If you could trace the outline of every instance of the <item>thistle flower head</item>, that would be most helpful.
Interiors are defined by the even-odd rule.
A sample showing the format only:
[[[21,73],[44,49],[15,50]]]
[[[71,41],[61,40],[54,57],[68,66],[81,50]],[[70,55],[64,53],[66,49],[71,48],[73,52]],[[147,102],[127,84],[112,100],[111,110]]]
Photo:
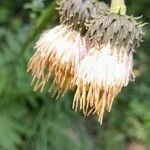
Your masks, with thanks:
[[[87,56],[82,60],[77,69],[75,76],[74,83],[77,87],[74,99],[73,107],[76,111],[78,107],[82,110],[85,115],[88,115],[92,113],[96,113],[99,118],[99,122],[102,123],[103,117],[105,110],[110,111],[111,109],[114,98],[116,97],[121,90],[123,86],[127,86],[129,82],[134,79],[133,70],[132,72],[133,64],[133,52],[136,46],[138,46],[141,41],[143,36],[142,25],[141,23],[137,23],[135,19],[131,17],[111,13],[107,12],[100,12],[99,14],[97,13],[89,23],[85,23],[88,29],[87,38],[89,38],[91,48],[90,49]]]
[[[132,66],[133,62],[132,57],[132,53],[129,54],[125,52],[123,56],[122,55],[122,54],[118,52],[116,48],[112,49],[110,44],[109,42],[106,46],[101,49],[97,48],[91,48],[87,56],[83,59],[79,65],[75,75],[74,83],[77,87],[74,99],[73,107],[76,111],[79,106],[79,108],[84,111],[82,112],[86,115],[97,113],[97,114],[99,118],[99,122],[102,123],[103,117],[105,110],[110,111],[112,106],[112,103],[114,99],[120,91],[122,87],[127,85],[130,80],[133,80]],[[124,48],[122,47],[122,51],[124,51]]]
[[[122,15],[110,12],[108,7],[105,3],[91,0],[62,0],[58,2],[58,7],[61,25],[59,25],[50,30],[48,30],[42,34],[40,38],[35,44],[36,51],[28,63],[28,71],[31,71],[33,78],[32,83],[35,83],[35,90],[41,89],[42,90],[51,77],[57,86],[56,92],[59,96],[69,89],[74,89],[76,86],[76,90],[73,102],[73,109],[77,110],[78,108],[83,111],[84,115],[97,114],[99,123],[102,123],[105,110],[110,112],[114,100],[123,87],[128,85],[129,81],[134,81],[133,66],[133,53],[136,47],[138,47],[144,35],[142,28],[143,24],[139,21],[139,19],[132,16]]]
[[[74,66],[78,64],[80,60],[86,53],[86,48],[85,39],[80,36],[80,33],[73,30],[67,28],[67,26],[61,25],[60,25],[50,30],[49,30],[43,33],[40,38],[36,44],[35,49],[36,47],[36,51],[35,53],[31,59],[28,64],[28,71],[32,72],[33,79],[33,83],[36,79],[35,88],[35,90],[39,89],[43,90],[44,86],[48,82],[50,77],[54,75],[54,80],[58,86],[59,90],[63,88],[66,88],[63,90],[66,90],[71,87],[70,82],[74,73]]]
[[[76,66],[87,52],[87,45],[85,37],[82,36],[84,29],[85,31],[85,25],[84,27],[85,20],[89,20],[92,12],[96,12],[98,8],[97,6],[102,6],[102,9],[106,9],[108,7],[103,3],[97,3],[90,0],[85,1],[79,0],[71,0],[67,1],[63,0],[58,2],[59,8],[58,6],[60,18],[61,25],[54,28],[43,33],[37,43],[35,47],[37,51],[35,53],[29,62],[28,67],[28,71],[32,72],[33,79],[32,83],[36,82],[34,90],[41,89],[41,92],[48,81],[49,81],[50,77],[54,77],[54,81],[57,85],[57,91],[61,95],[65,91],[73,87],[71,80],[73,79]],[[88,4],[92,4],[91,5],[90,9]]]

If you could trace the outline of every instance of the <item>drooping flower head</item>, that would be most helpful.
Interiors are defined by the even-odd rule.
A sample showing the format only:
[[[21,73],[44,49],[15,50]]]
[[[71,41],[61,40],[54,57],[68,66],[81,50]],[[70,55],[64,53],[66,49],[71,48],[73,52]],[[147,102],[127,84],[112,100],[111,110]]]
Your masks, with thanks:
[[[116,97],[121,90],[123,86],[127,86],[130,81],[134,80],[134,75],[132,70],[133,66],[133,53],[135,49],[139,44],[142,40],[143,35],[142,26],[144,25],[137,21],[139,19],[125,15],[121,15],[116,13],[107,12],[103,11],[95,14],[91,20],[86,23],[88,29],[87,36],[90,42],[89,42],[91,47],[87,55],[82,60],[77,68],[75,78],[73,82],[76,84],[77,88],[74,99],[73,107],[76,111],[78,107],[84,111],[82,112],[86,115],[93,113],[97,114],[99,118],[98,121],[102,124],[103,117],[105,110],[110,111],[111,109],[114,98]]]
[[[96,12],[98,5],[101,5],[103,10],[106,6],[102,3],[97,3],[90,0],[85,1],[81,0],[71,0],[67,1],[63,0],[58,3],[58,8],[60,17],[60,21],[61,25],[57,26],[50,30],[45,31],[35,45],[35,49],[37,50],[31,59],[28,64],[28,71],[32,71],[33,81],[35,84],[35,90],[41,89],[41,92],[48,81],[49,81],[50,77],[53,77],[54,82],[57,86],[57,91],[61,95],[65,91],[74,87],[71,81],[74,77],[75,67],[80,61],[87,53],[87,45],[85,37],[83,36],[86,32],[85,31],[85,20],[89,20],[92,12]]]
[[[69,81],[71,75],[73,74],[73,69],[75,64],[77,64],[80,59],[85,55],[86,51],[86,49],[85,40],[81,37],[79,33],[70,29],[69,31],[67,27],[68,26],[60,25],[50,30],[49,30],[43,33],[38,41],[35,46],[37,50],[33,56],[30,60],[28,64],[28,71],[32,70],[33,82],[36,80],[35,86],[35,90],[39,89],[43,90],[45,84],[49,81],[50,77],[55,75],[55,81],[57,78],[57,84],[58,82],[61,89],[64,85],[66,89],[67,88],[69,87],[68,83],[65,83],[66,77]]]
[[[123,6],[124,10],[119,7],[113,7],[109,9],[105,3],[94,0],[60,0],[58,3],[58,7],[60,19],[60,24],[52,29],[44,32],[36,43],[35,46],[36,51],[28,63],[28,71],[31,71],[34,80],[31,82],[35,84],[34,90],[41,89],[41,92],[51,77],[56,85],[56,92],[59,96],[69,89],[73,89],[76,88],[76,90],[73,102],[73,109],[77,110],[78,108],[83,111],[84,115],[97,114],[99,123],[102,123],[105,110],[110,111],[114,100],[123,87],[128,85],[129,81],[134,81],[133,66],[133,53],[136,47],[138,47],[142,40],[143,34],[142,28],[143,24],[139,22],[139,18],[130,17],[124,14],[126,7],[124,7],[124,0],[119,1]],[[113,6],[116,6],[113,2],[117,0],[112,0]]]

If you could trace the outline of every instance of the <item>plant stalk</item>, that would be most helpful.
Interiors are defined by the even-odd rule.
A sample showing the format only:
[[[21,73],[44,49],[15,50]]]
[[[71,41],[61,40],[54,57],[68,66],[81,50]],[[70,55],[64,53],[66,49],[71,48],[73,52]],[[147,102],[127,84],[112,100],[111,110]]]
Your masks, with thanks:
[[[115,13],[122,14],[120,15],[125,15],[126,13],[126,8],[125,1],[123,0],[111,0],[111,3],[110,12]]]

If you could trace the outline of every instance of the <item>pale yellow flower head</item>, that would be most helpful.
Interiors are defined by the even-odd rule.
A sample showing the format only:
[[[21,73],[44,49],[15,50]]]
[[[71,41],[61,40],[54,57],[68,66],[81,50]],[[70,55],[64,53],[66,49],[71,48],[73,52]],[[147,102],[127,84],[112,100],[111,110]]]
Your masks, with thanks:
[[[49,90],[50,92],[53,85],[56,85],[54,95],[62,96],[64,92],[75,89],[75,94],[73,102],[73,108],[76,112],[79,109],[87,116],[91,114],[95,114],[98,116],[98,120],[102,125],[103,118],[106,111],[110,112],[112,107],[113,101],[122,89],[123,87],[127,86],[129,82],[134,80],[133,67],[133,53],[138,46],[139,46],[144,34],[142,28],[143,24],[139,21],[139,19],[132,16],[122,15],[118,13],[112,13],[105,3],[91,0],[62,0],[58,2],[58,8],[60,19],[60,25],[53,28],[42,33],[35,45],[36,52],[35,53],[30,60],[28,64],[28,69],[32,74],[33,77],[32,84],[34,84],[34,90],[40,89],[42,92],[47,82],[53,79],[53,83]]]
[[[46,83],[49,81],[50,77],[54,77],[54,81],[57,85],[60,94],[61,90],[62,89],[67,90],[72,87],[70,80],[72,80],[72,79],[74,75],[74,69],[75,65],[77,65],[83,56],[87,53],[85,39],[81,37],[79,32],[70,29],[69,30],[67,26],[63,25],[59,25],[52,29],[44,32],[41,36],[39,40],[37,42],[35,48],[36,48],[36,52],[35,53],[29,62],[28,67],[28,71],[32,72],[33,79],[33,83],[35,80],[35,90],[41,89],[41,91],[42,91]]]
[[[136,47],[138,47],[143,37],[142,23],[137,21],[140,18],[135,18],[132,16],[123,15],[112,13],[108,11],[98,11],[93,17],[91,20],[86,22],[87,29],[88,29],[86,37],[88,42],[90,46],[88,53],[83,59],[78,66],[73,82],[77,87],[75,95],[73,104],[73,108],[77,111],[78,107],[82,110],[85,115],[88,115],[92,113],[98,115],[98,121],[102,124],[104,114],[106,110],[110,112],[113,102],[115,98],[119,93],[123,87],[128,85],[129,81],[133,81],[134,77],[133,72],[133,53]]]
[[[79,106],[79,110],[83,110],[83,113],[86,115],[97,113],[99,122],[102,123],[103,117],[105,110],[109,111],[110,112],[112,105],[112,103],[114,99],[121,90],[123,86],[126,86],[130,80],[133,80],[132,66],[133,62],[132,53],[128,54],[129,53],[124,52],[124,55],[121,51],[125,51],[123,47],[122,46],[120,53],[117,52],[119,51],[115,48],[112,49],[110,43],[109,43],[101,49],[97,48],[94,47],[90,49],[88,54],[82,60],[77,69],[75,76],[74,84],[78,87],[77,88],[74,99],[73,107],[76,111]]]

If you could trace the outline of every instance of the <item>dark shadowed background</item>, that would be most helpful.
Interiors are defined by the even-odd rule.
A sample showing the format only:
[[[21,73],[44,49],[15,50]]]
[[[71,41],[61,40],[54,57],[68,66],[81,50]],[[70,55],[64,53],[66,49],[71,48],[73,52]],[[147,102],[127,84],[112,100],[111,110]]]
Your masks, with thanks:
[[[54,26],[59,23],[59,21],[55,7],[55,1],[51,0],[0,0],[0,150],[148,150],[150,145],[150,29],[149,25],[144,26],[145,34],[145,41],[134,55],[134,71],[137,77],[136,81],[129,84],[129,86],[123,90],[115,101],[113,107],[112,112],[105,115],[104,122],[102,126],[99,125],[96,117],[90,117],[86,118],[79,112],[75,113],[71,108],[73,93],[68,92],[63,98],[56,101],[55,99],[51,98],[51,94],[46,92],[33,92],[33,87],[30,86],[31,80],[31,74],[26,72],[27,62],[34,52],[34,44],[43,30]],[[143,22],[150,22],[150,0],[126,0],[129,15],[139,16],[143,14]],[[106,2],[110,3],[110,0],[103,0]]]

